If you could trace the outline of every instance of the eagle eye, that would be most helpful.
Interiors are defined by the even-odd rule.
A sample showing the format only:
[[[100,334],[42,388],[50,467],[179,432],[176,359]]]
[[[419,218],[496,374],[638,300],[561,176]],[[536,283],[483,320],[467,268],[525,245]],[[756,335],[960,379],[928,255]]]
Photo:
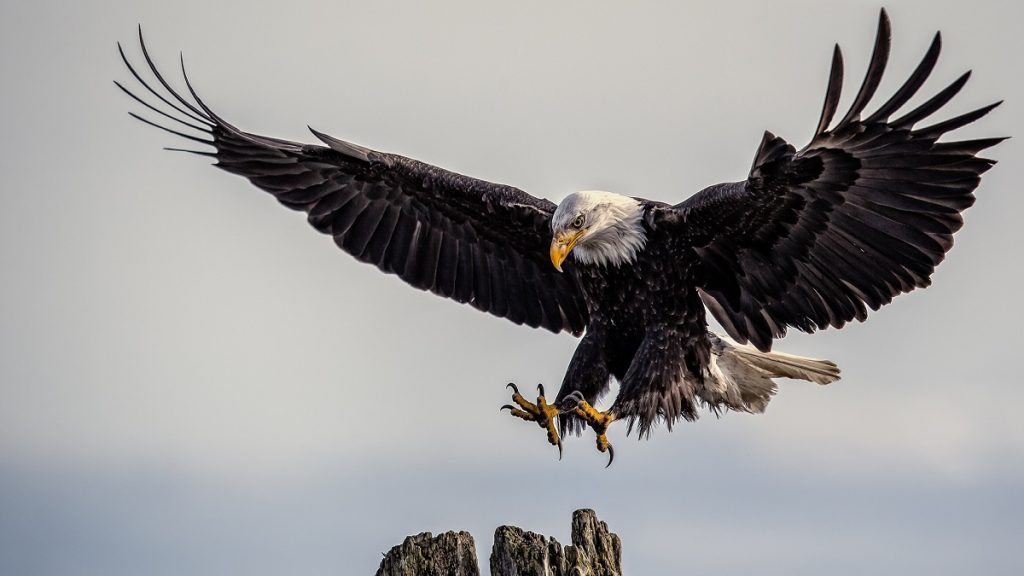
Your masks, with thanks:
[[[581,214],[575,218],[571,224],[573,228],[579,229],[583,227],[585,223],[585,217]]]

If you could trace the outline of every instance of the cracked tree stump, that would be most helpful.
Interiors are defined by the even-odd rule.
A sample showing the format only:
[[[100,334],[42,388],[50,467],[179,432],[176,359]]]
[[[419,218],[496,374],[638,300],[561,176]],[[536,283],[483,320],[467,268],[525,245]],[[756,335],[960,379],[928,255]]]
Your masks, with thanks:
[[[509,526],[502,526],[496,530],[490,562],[491,576],[621,576],[621,542],[617,535],[609,532],[606,524],[598,520],[594,510],[585,509],[576,511],[573,515],[571,537],[572,545],[563,547],[553,538]]]
[[[621,576],[621,542],[617,535],[609,532],[606,524],[598,520],[594,510],[576,510],[573,515],[571,537],[572,545],[562,546],[557,540],[512,526],[501,526],[496,531],[489,565],[491,576]],[[395,547],[384,557],[376,576],[476,576],[480,575],[472,536],[465,532],[448,532],[435,537],[428,533],[408,537],[401,545]]]
[[[405,538],[401,545],[393,547],[384,557],[375,576],[480,576],[474,541],[468,532],[447,532],[434,537],[428,532]]]

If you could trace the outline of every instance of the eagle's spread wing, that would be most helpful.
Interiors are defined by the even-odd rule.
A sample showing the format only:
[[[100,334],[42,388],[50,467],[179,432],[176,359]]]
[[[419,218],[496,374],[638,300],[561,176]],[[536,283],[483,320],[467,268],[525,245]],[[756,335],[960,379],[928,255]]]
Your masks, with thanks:
[[[158,74],[139,33],[147,65],[167,94],[163,94],[145,81],[121,51],[126,65],[141,85],[164,105],[164,109],[147,102],[119,84],[122,90],[154,112],[204,136],[173,130],[133,114],[139,120],[214,148],[215,152],[195,152],[213,157],[220,168],[245,177],[289,208],[306,212],[311,226],[333,237],[337,245],[360,260],[397,275],[410,284],[520,324],[580,334],[587,323],[587,309],[574,271],[569,267],[563,275],[554,270],[547,257],[551,239],[550,218],[556,206],[513,187],[477,180],[397,155],[377,152],[314,132],[328,147],[291,142],[243,132],[220,118],[200,100],[185,77],[192,101],[181,96]]]
[[[747,181],[713,186],[660,214],[662,222],[674,223],[700,261],[700,285],[704,302],[731,336],[765,350],[791,326],[807,332],[867,317],[867,308],[877,309],[897,295],[928,284],[931,273],[953,244],[952,234],[962,226],[961,212],[972,204],[979,176],[995,163],[976,155],[1002,138],[938,143],[940,136],[984,116],[998,103],[926,127],[914,128],[948,102],[964,86],[968,72],[925,103],[896,119],[890,119],[919,89],[935,65],[941,47],[938,33],[920,65],[890,99],[864,120],[860,116],[879,85],[889,54],[890,24],[882,10],[874,50],[865,79],[848,113],[831,129],[827,129],[837,109],[842,81],[842,57],[837,45],[823,109],[813,140],[801,150],[766,132]]]

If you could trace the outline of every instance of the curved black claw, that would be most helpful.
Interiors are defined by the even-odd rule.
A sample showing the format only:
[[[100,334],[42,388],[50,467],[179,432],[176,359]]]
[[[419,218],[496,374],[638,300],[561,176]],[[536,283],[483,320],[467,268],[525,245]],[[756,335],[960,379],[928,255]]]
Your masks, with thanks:
[[[563,456],[563,447],[562,442],[560,437],[557,441],[557,446],[559,454],[559,461],[561,461]]]
[[[509,404],[504,404],[506,405],[502,405],[499,409],[499,411],[506,409],[511,410],[509,411],[516,409],[516,407]]]
[[[609,453],[609,458],[608,462],[605,467],[606,468],[610,467],[614,459],[614,451],[613,446],[609,443],[607,447],[607,449]]]
[[[539,396],[546,396],[545,391],[543,384],[538,383],[537,387],[539,394]]]
[[[510,382],[506,385],[506,389],[511,388],[515,394],[519,394],[519,390],[515,384]]]

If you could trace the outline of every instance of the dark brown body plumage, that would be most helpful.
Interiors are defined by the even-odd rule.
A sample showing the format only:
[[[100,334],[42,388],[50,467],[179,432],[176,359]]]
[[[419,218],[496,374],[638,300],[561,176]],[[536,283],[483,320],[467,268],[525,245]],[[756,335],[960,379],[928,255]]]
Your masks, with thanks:
[[[577,265],[581,285],[590,315],[588,329],[570,363],[558,395],[558,401],[578,390],[591,405],[608,389],[610,376],[622,384],[611,411],[631,419],[639,418],[640,434],[647,433],[661,415],[669,415],[669,426],[679,415],[689,420],[697,417],[697,388],[702,386],[709,363],[710,350],[704,306],[695,288],[697,267],[694,254],[688,260],[685,247],[677,245],[679,239],[667,230],[653,227],[649,217],[644,222],[648,242],[643,254],[633,265],[614,267]],[[562,416],[562,431],[581,429],[581,421],[573,415]],[[655,203],[644,203],[644,211],[655,207]]]

